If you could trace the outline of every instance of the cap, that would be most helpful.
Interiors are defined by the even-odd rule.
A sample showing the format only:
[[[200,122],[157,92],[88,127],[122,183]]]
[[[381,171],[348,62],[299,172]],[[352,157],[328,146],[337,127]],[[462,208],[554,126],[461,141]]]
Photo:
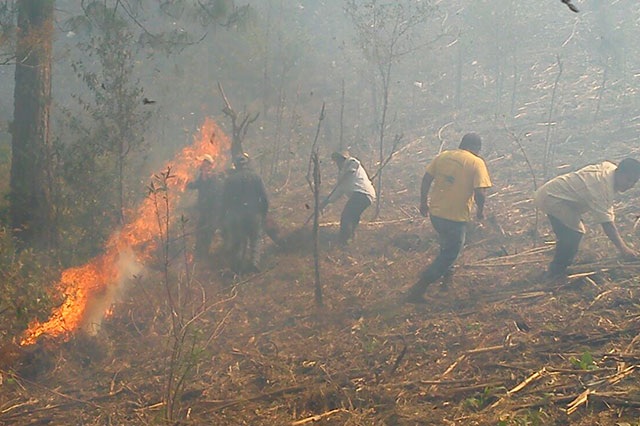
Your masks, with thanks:
[[[348,151],[342,151],[340,152],[336,152],[332,153],[331,157],[333,161],[337,161],[340,159],[345,160],[351,157]]]

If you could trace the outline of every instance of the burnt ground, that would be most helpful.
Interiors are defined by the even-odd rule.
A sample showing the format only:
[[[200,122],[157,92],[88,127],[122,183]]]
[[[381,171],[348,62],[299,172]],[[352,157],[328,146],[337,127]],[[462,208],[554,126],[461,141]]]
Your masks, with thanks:
[[[591,225],[568,281],[547,281],[543,275],[554,245],[545,218],[539,218],[539,237],[534,240],[536,216],[531,203],[532,184],[521,154],[505,139],[501,154],[494,148],[486,157],[496,187],[488,202],[488,220],[472,226],[453,281],[446,288],[435,284],[428,293],[429,306],[418,307],[402,304],[402,294],[439,250],[430,224],[415,209],[422,168],[435,149],[415,143],[399,154],[388,182],[381,217],[374,221],[368,211],[354,244],[345,251],[333,243],[342,202],[330,208],[322,220],[320,261],[324,306],[314,306],[310,229],[299,229],[309,212],[303,205],[310,199],[305,183],[290,184],[273,196],[274,213],[288,236],[285,250],[266,243],[263,272],[231,280],[218,254],[212,252],[213,264],[196,266],[196,283],[207,303],[215,303],[197,323],[202,335],[193,348],[198,363],[176,405],[178,423],[231,425],[242,424],[374,424],[397,425],[430,424],[577,424],[636,424],[640,405],[638,377],[640,311],[638,273],[640,262],[622,263],[601,230]],[[95,338],[80,333],[64,344],[45,342],[12,355],[4,348],[0,402],[0,422],[8,424],[128,424],[164,423],[163,395],[166,384],[168,317],[159,268],[151,266],[145,277],[134,282]],[[627,241],[634,242],[634,192],[618,203],[619,226]],[[565,147],[567,157],[584,146],[578,143]],[[598,151],[581,163],[598,158]]]

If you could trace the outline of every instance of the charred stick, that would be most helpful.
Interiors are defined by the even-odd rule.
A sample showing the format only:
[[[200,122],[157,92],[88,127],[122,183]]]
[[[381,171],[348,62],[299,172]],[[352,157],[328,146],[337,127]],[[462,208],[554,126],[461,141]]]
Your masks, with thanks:
[[[393,374],[400,364],[406,354],[407,350],[407,346],[405,343],[404,346],[401,352],[394,363],[390,371],[390,374]]]

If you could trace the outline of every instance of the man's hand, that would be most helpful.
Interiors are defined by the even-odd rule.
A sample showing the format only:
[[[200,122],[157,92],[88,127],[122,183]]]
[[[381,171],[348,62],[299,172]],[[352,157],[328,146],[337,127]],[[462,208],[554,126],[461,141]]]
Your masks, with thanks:
[[[476,211],[477,211],[476,215],[478,220],[480,221],[484,219],[484,208],[486,196],[486,188],[474,188],[474,196],[476,207]]]
[[[329,200],[327,196],[320,204],[319,207],[319,212],[322,213],[328,204],[329,202]]]
[[[427,203],[425,202],[426,203],[421,203],[419,207],[420,212],[424,217],[428,217],[429,213],[429,207]]]
[[[640,254],[633,249],[627,246],[620,236],[616,226],[615,226],[614,222],[606,222],[601,224],[604,231],[607,236],[614,244],[618,249],[623,257],[627,260],[634,260],[640,258]]]
[[[622,255],[624,259],[629,260],[636,260],[640,257],[640,253],[632,249],[627,246],[625,246],[620,250]]]

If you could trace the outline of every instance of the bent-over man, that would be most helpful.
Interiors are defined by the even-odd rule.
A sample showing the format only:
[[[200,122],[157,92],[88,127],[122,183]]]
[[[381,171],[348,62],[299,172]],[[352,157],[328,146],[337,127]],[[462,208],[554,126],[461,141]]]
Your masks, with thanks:
[[[260,176],[251,169],[248,154],[243,154],[233,159],[235,169],[231,170],[224,186],[222,200],[222,216],[225,244],[231,255],[231,268],[237,274],[245,271],[254,272],[259,272],[260,248],[261,234],[268,211],[268,200],[264,185]],[[245,269],[245,260],[249,262]]]
[[[428,286],[445,276],[453,273],[453,265],[464,244],[467,224],[470,220],[470,213],[474,199],[477,207],[477,218],[482,220],[485,197],[485,189],[492,186],[485,162],[479,155],[481,148],[481,138],[476,133],[465,134],[457,150],[445,151],[435,157],[428,166],[422,180],[419,210],[423,216],[430,216],[432,224],[437,233],[440,247],[439,255],[422,273],[417,283],[411,287],[407,295],[407,302],[419,304],[427,303],[424,294]]]
[[[636,258],[639,254],[627,246],[620,236],[614,222],[615,218],[613,203],[615,193],[625,191],[633,187],[640,178],[640,162],[631,158],[626,158],[617,165],[609,161],[587,166],[577,171],[565,174],[552,179],[546,183],[536,191],[534,199],[535,205],[547,214],[556,237],[556,245],[553,259],[549,267],[549,276],[561,276],[566,274],[566,269],[573,261],[585,230],[581,215],[587,212],[591,212],[596,222],[601,224],[603,231],[625,258]]]
[[[365,209],[369,207],[376,198],[376,192],[365,170],[358,159],[352,157],[346,152],[339,153],[335,152],[331,157],[338,168],[339,172],[338,180],[334,188],[328,197],[324,200],[320,206],[321,211],[330,203],[335,201],[345,194],[348,196],[348,200],[342,212],[341,216],[339,240],[341,244],[346,245],[350,239],[354,238],[356,229],[359,223],[361,216]]]

